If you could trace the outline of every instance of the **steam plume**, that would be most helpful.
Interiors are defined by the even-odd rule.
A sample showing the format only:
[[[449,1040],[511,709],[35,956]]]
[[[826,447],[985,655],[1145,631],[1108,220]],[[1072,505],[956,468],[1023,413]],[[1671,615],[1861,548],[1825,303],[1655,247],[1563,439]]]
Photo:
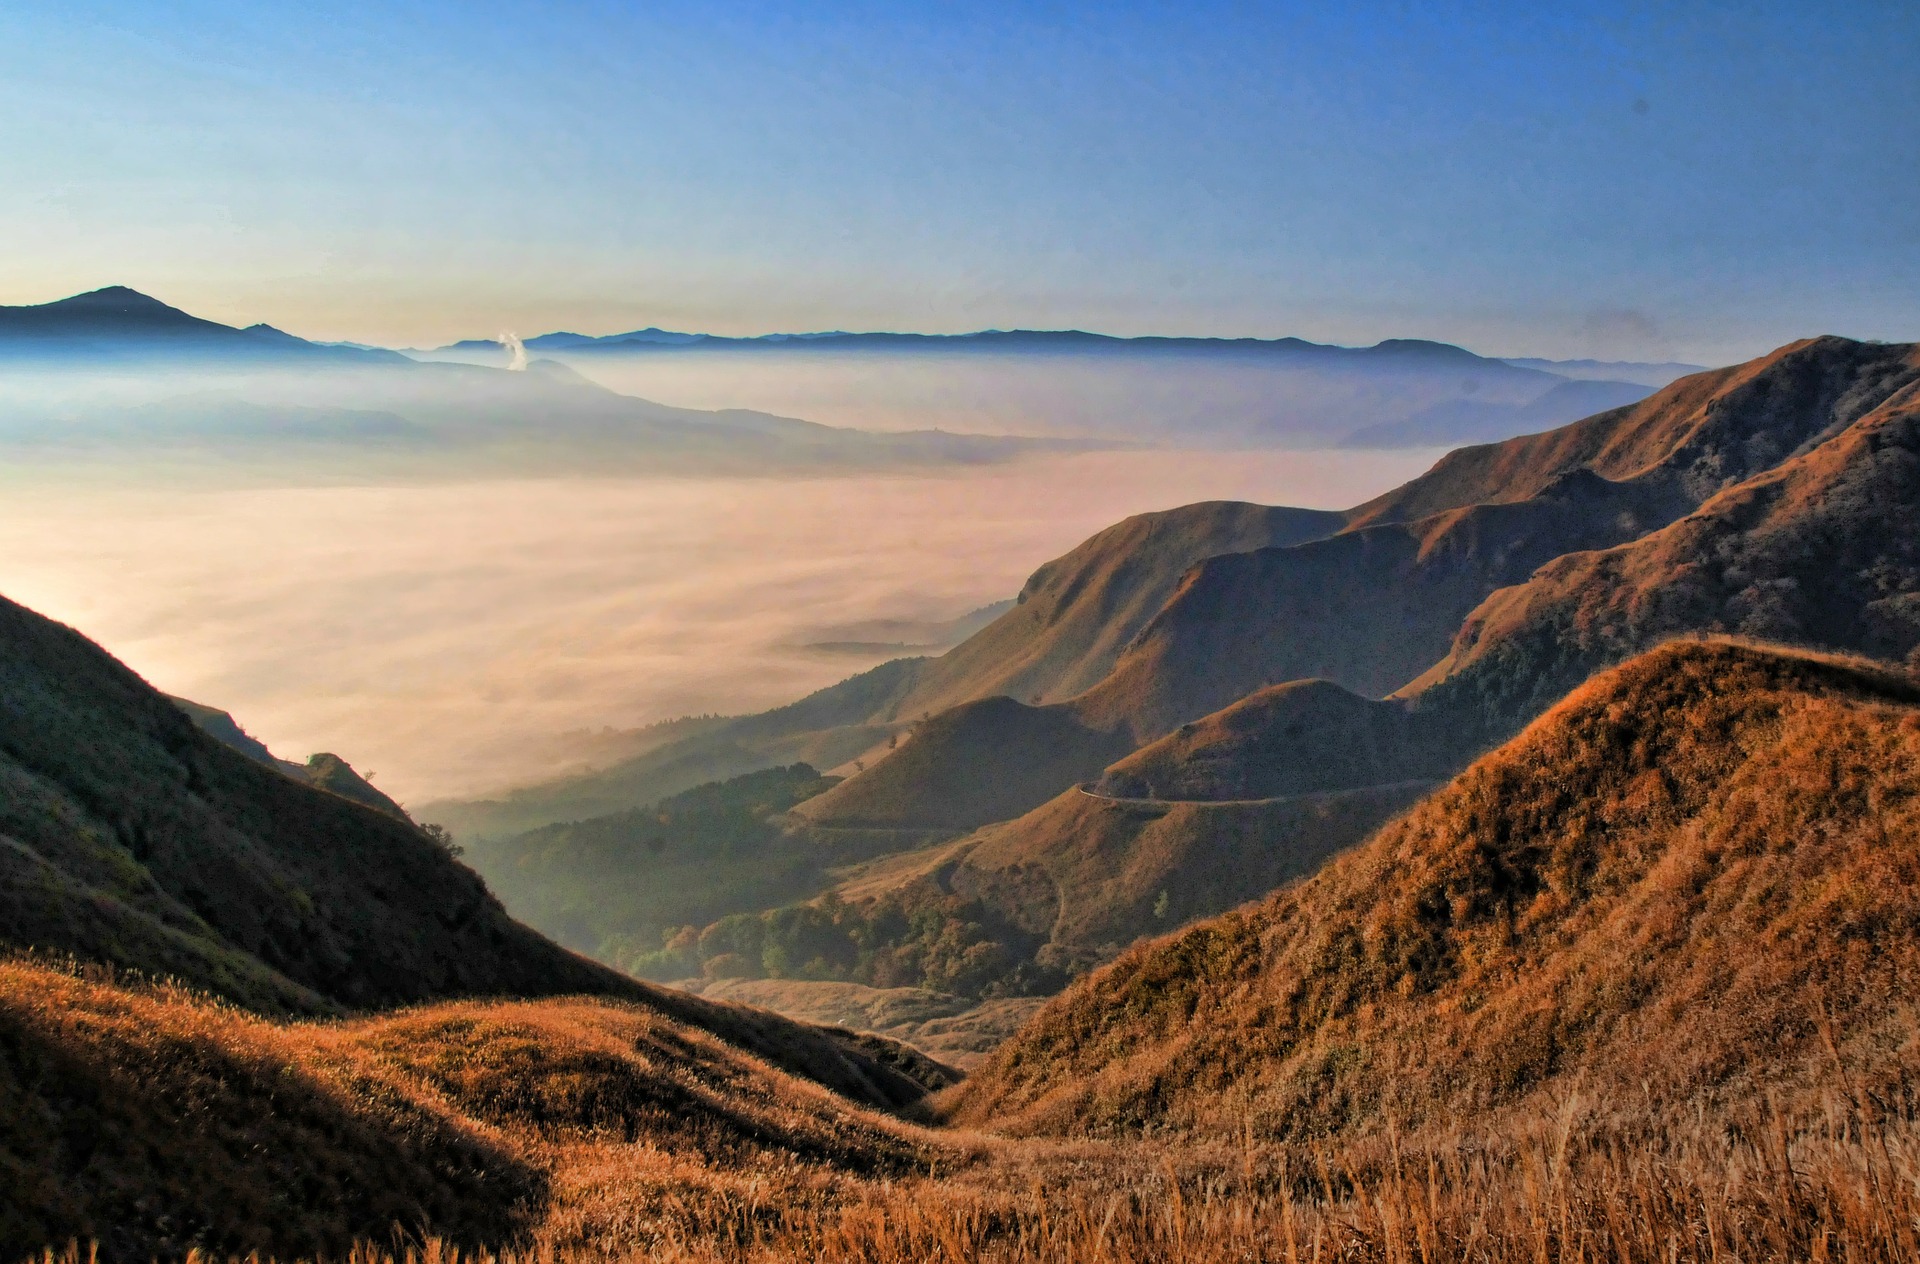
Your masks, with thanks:
[[[510,357],[507,369],[514,371],[522,371],[526,369],[528,360],[524,344],[517,334],[510,332],[502,332],[497,339],[508,352]]]

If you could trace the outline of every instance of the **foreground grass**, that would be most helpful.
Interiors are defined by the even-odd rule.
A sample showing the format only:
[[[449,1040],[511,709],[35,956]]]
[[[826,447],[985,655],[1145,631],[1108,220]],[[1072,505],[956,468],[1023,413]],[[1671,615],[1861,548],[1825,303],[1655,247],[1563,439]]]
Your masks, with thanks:
[[[777,1180],[716,1189],[696,1165],[667,1181],[643,1146],[624,1159],[604,1153],[560,1182],[587,1202],[561,1211],[536,1237],[513,1247],[466,1249],[442,1239],[356,1244],[344,1258],[357,1264],[542,1264],[603,1259],[688,1264],[806,1260],[884,1264],[1214,1261],[1513,1261],[1920,1261],[1920,1147],[1909,1124],[1874,1124],[1837,1088],[1830,1117],[1813,1130],[1791,1136],[1780,1121],[1742,1141],[1717,1128],[1637,1144],[1581,1133],[1581,1103],[1569,1101],[1561,1118],[1529,1118],[1504,1150],[1463,1135],[1416,1147],[1385,1138],[1361,1149],[1216,1150],[1007,1143],[983,1167],[949,1179],[865,1182],[830,1199],[790,1198]],[[622,1199],[653,1204],[622,1229],[603,1218]],[[35,1257],[47,1264],[77,1264],[91,1252],[78,1244]],[[583,1218],[600,1222],[582,1239]]]

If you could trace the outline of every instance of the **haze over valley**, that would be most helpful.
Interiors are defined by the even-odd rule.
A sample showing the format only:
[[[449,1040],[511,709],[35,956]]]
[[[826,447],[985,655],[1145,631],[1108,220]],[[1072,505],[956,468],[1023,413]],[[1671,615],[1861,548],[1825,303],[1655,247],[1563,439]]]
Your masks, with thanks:
[[[121,470],[121,477],[13,487],[0,505],[0,592],[87,631],[164,689],[227,709],[277,751],[342,750],[403,802],[487,792],[607,756],[588,736],[693,714],[751,712],[779,705],[889,657],[930,652],[914,629],[862,628],[877,620],[944,622],[1013,595],[1034,566],[1121,516],[1203,498],[1277,500],[1333,506],[1354,502],[1420,471],[1434,453],[1114,453],[1045,457],[957,470],[803,477],[488,480],[377,487],[182,488]]]
[[[1920,1264],[1920,259],[1920,11],[1885,4],[956,6],[259,5],[95,3],[0,10],[0,1264],[1410,1264]]]

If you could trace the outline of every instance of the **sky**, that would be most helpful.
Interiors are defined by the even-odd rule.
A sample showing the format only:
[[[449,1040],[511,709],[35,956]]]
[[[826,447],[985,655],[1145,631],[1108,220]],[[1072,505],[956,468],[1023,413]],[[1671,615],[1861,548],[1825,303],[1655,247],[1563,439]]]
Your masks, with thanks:
[[[596,334],[649,325],[737,334],[808,329],[1090,328],[1120,334],[1296,335],[1340,343],[1433,336],[1490,354],[1730,361],[1814,332],[1920,339],[1920,7],[1909,3],[1305,5],[1141,4],[504,4],[0,3],[0,302],[25,303],[122,282],[214,319],[401,346],[563,328]]]

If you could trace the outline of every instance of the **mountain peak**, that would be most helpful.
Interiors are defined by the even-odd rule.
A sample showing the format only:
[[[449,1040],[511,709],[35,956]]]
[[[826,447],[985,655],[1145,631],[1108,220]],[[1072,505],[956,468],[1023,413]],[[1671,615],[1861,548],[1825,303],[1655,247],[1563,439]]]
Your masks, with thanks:
[[[72,310],[109,311],[124,314],[157,315],[166,314],[185,317],[187,314],[156,299],[126,286],[114,285],[79,294],[44,305]]]

